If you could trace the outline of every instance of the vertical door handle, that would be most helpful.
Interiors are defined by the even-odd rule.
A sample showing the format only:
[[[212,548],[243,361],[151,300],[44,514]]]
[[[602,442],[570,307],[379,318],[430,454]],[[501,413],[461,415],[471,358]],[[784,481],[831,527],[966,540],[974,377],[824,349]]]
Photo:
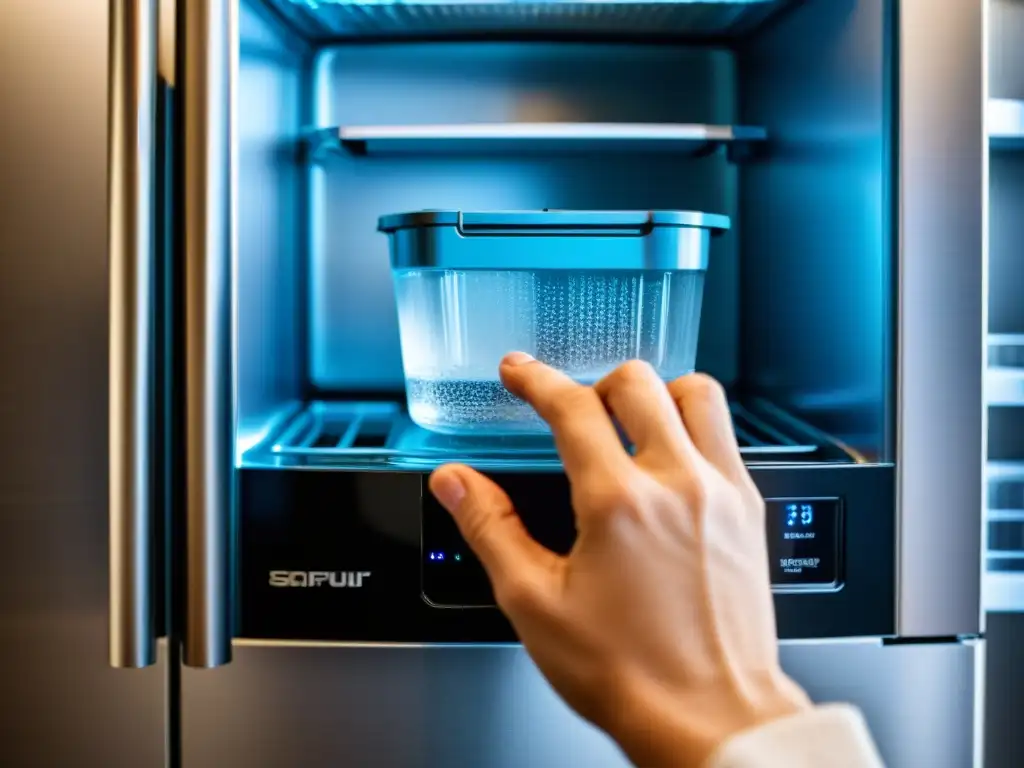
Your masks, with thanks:
[[[153,374],[155,221],[155,174],[156,0],[112,0],[110,4],[110,35],[108,127],[108,237],[110,281],[109,372],[109,500],[110,664],[115,667],[138,668],[154,664],[156,653],[150,450],[153,444],[154,378]]]
[[[183,68],[183,177],[185,326],[186,556],[186,586],[183,660],[187,666],[214,667],[231,661],[231,540],[234,473],[232,443],[234,427],[232,333],[232,256],[234,249],[234,206],[233,115],[237,29],[236,0],[179,0],[184,4],[182,46],[177,52]]]

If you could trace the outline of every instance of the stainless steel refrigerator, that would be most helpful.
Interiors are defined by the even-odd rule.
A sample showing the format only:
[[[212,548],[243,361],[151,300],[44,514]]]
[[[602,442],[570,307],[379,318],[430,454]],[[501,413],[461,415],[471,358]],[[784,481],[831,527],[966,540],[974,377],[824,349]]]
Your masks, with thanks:
[[[382,3],[126,0],[122,2],[3,7],[4,158],[0,274],[0,388],[6,449],[0,488],[5,523],[4,670],[19,706],[5,717],[4,764],[506,766],[623,765],[615,745],[571,714],[547,688],[494,608],[439,609],[423,599],[438,577],[423,556],[437,518],[421,483],[437,461],[480,457],[463,445],[412,443],[387,243],[375,230],[378,215],[409,210],[701,210],[728,214],[734,226],[711,247],[697,364],[728,386],[744,455],[772,510],[807,501],[828,521],[827,579],[781,576],[774,583],[783,665],[818,699],[859,703],[889,765],[980,765],[984,632],[981,603],[986,170],[985,3],[866,0],[723,3]],[[567,520],[559,474],[509,459],[503,479],[553,519]],[[370,572],[357,590],[309,578],[308,573]],[[480,595],[480,573],[470,568],[444,576],[455,590]]]

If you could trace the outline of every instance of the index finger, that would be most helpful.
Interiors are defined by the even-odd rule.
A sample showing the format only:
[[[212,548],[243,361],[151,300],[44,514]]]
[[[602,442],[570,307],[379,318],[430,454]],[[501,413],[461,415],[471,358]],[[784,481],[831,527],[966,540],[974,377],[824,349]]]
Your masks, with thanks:
[[[580,385],[564,374],[521,352],[514,352],[503,359],[500,368],[503,383],[510,392],[530,404],[542,419],[550,425],[569,480],[577,480],[587,473],[596,470],[603,472],[619,472],[632,470],[633,464],[624,447],[601,399],[592,388]]]

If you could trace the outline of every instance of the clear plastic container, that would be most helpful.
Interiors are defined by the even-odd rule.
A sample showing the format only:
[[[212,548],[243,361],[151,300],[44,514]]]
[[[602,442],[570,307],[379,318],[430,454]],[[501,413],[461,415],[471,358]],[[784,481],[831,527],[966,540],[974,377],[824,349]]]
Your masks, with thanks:
[[[666,381],[694,371],[709,233],[729,226],[727,218],[677,213],[677,219],[660,227],[653,225],[656,213],[609,214],[559,212],[517,215],[532,218],[520,231],[509,225],[517,214],[501,214],[501,229],[484,234],[465,226],[462,213],[453,227],[435,223],[405,228],[419,235],[408,242],[393,237],[392,259],[410,418],[424,429],[451,435],[543,434],[548,428],[525,403],[511,395],[500,382],[497,366],[504,355],[515,350],[526,352],[583,383],[593,383],[627,360],[637,358],[650,362]],[[578,228],[589,217],[620,222],[622,230]],[[554,217],[561,228],[537,225]],[[658,242],[650,236],[660,229],[669,233]],[[444,243],[449,228],[459,240]],[[698,237],[679,237],[680,232],[697,233]],[[380,227],[387,230],[388,216]]]

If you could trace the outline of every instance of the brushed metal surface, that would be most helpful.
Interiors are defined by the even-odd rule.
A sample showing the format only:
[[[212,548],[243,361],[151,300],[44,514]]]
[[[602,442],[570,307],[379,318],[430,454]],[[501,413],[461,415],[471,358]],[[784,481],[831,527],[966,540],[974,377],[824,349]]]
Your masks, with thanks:
[[[275,647],[238,644],[233,665],[213,676],[187,670],[184,676],[184,758],[190,768],[243,765],[259,768],[367,765],[383,768],[486,766],[490,768],[609,768],[629,765],[611,740],[572,713],[548,686],[524,651],[517,648],[383,648]],[[975,704],[982,645],[938,644],[884,648],[878,641],[784,645],[781,654],[784,667],[820,702],[849,701],[862,708],[887,765],[962,768],[976,764]]]
[[[987,255],[985,238],[987,145],[983,123],[986,93],[984,24],[986,0],[966,0],[942,5],[940,13],[931,0],[904,0],[899,5],[899,196],[898,407],[897,442],[898,496],[900,510],[898,632],[906,636],[945,636],[980,632],[982,625],[980,602],[984,444],[983,384],[986,287],[984,278]]]
[[[111,666],[135,668],[154,664],[156,653],[153,595],[152,520],[150,481],[150,448],[154,442],[154,399],[153,352],[154,336],[155,176],[156,0],[132,0],[110,3],[109,184],[110,355],[109,393],[110,637]]]
[[[230,661],[230,517],[233,500],[234,368],[232,357],[232,274],[235,239],[234,224],[234,86],[237,51],[236,1],[228,0],[186,3],[184,14],[184,180],[186,431],[186,576],[184,661],[188,666],[213,667]]]
[[[156,665],[139,671],[112,670],[109,665],[108,434],[109,281],[107,243],[108,3],[104,0],[73,0],[64,4],[0,2],[0,169],[0,553],[0,673],[5,702],[0,711],[0,763],[7,768],[83,765],[147,768],[163,765],[165,656],[158,651]]]
[[[808,692],[816,702],[844,701],[853,703],[862,709],[886,765],[895,768],[926,766],[933,768],[981,768],[981,713],[985,642],[912,644],[893,646],[839,642],[783,646],[779,655],[784,667]]]

